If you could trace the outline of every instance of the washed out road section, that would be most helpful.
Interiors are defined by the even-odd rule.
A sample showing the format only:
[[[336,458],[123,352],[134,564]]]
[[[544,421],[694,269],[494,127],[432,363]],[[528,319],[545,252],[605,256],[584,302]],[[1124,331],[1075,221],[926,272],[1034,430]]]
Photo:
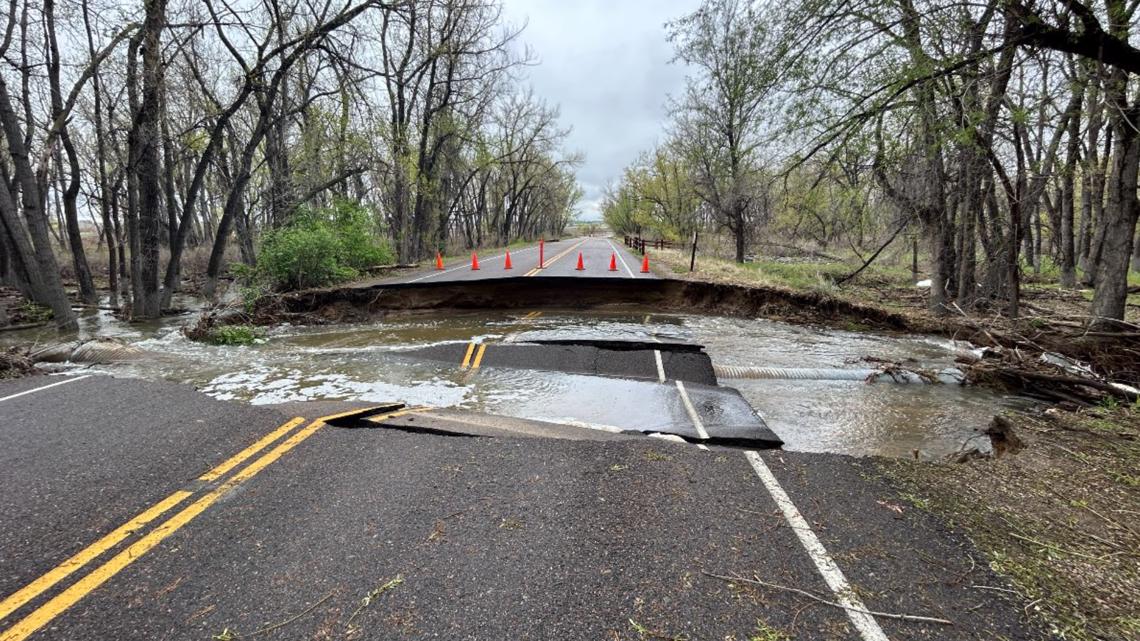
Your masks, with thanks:
[[[624,430],[641,433],[673,434],[691,442],[762,449],[778,447],[783,443],[736,390],[717,386],[709,358],[698,345],[612,341],[572,341],[554,340],[540,343],[498,343],[476,342],[439,344],[402,353],[400,358],[427,359],[452,363],[471,374],[500,369],[528,369],[569,373],[550,384],[558,388],[517,400],[510,412],[514,416],[597,427],[602,430]]]

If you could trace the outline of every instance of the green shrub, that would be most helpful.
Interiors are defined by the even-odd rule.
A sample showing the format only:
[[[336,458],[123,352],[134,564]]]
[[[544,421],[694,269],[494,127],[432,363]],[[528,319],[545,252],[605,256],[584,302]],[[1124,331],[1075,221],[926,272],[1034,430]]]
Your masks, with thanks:
[[[288,226],[267,233],[262,239],[256,265],[251,269],[238,269],[237,274],[247,284],[246,291],[251,294],[260,290],[284,291],[324,286],[356,278],[362,269],[394,262],[393,254],[386,241],[379,239],[373,229],[368,211],[356,203],[342,201],[329,208],[300,210]]]
[[[355,277],[357,271],[341,264],[338,256],[339,244],[333,230],[323,225],[289,227],[271,232],[264,237],[257,260],[255,271],[266,278],[273,289],[290,290],[324,285]]]
[[[237,345],[248,345],[253,344],[261,337],[261,333],[257,328],[247,325],[228,325],[218,327],[211,329],[207,337],[207,342],[216,345],[232,346]]]

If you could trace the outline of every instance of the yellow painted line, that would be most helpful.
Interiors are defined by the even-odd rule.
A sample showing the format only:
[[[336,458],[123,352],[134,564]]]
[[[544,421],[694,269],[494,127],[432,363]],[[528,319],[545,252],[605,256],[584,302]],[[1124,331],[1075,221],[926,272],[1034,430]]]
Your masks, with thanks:
[[[479,368],[485,352],[487,347],[486,343],[481,343],[473,363],[472,364],[472,369],[476,369]]]
[[[354,410],[317,419],[241,470],[231,478],[189,505],[49,601],[0,635],[0,641],[22,641],[46,625],[133,562],[144,555],[203,512],[224,495],[238,485],[254,476],[312,435],[329,421],[364,410]]]
[[[131,519],[125,523],[0,602],[0,621],[103,553],[113,548],[133,533],[143,527],[192,495],[191,491],[177,491]]]
[[[472,355],[475,349],[475,343],[471,341],[468,345],[466,352],[460,367],[462,369],[467,369],[468,366],[471,360]]]
[[[548,268],[556,262],[570,253],[582,245],[586,239],[582,239],[577,243],[557,255],[553,258],[546,261],[544,268]],[[524,277],[533,276],[543,270],[538,268],[537,267],[524,275]]]
[[[305,418],[297,417],[279,427],[248,447],[199,477],[203,481],[214,481],[244,461],[251,457],[288,432],[298,425],[304,422]]]
[[[177,491],[134,517],[0,602],[0,621],[93,560],[116,546],[128,537],[191,496],[191,492]],[[258,452],[304,421],[304,418],[294,418],[263,437],[247,448],[199,477],[202,481],[213,481]]]

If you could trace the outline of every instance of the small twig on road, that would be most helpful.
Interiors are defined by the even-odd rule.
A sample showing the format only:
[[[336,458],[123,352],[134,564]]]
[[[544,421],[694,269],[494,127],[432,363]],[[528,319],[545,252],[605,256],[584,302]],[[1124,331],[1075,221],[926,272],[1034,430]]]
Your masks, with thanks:
[[[227,627],[221,635],[214,635],[214,639],[230,641],[235,639],[248,638],[271,632],[286,626],[298,620],[311,612],[330,599],[337,592],[334,590],[326,595],[318,601],[299,613],[279,623],[266,626],[254,632],[247,635],[242,635],[231,632]]]
[[[795,593],[825,605],[849,611],[865,614],[876,617],[912,622],[932,623],[944,625],[955,625],[952,621],[935,617],[881,612],[845,606],[839,603],[827,600],[817,596],[807,591],[792,587],[788,587],[763,581],[756,578],[750,579],[738,576],[719,575],[702,570],[702,574],[725,581],[735,581],[753,584],[773,589]]]
[[[985,590],[989,590],[1008,593],[1016,595],[1020,597],[1024,597],[1021,593],[1011,589],[996,586],[976,585],[969,586],[974,589]]]
[[[398,574],[397,576],[375,589],[369,592],[361,601],[359,605],[346,622],[345,627],[347,629],[351,628],[353,622],[359,614],[377,598],[386,592],[402,584],[404,580],[402,576]]]

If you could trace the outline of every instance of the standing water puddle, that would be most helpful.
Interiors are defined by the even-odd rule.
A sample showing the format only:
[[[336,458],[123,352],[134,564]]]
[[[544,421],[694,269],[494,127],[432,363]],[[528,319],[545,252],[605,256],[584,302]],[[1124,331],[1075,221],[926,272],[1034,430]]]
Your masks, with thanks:
[[[473,375],[453,364],[412,359],[404,352],[443,342],[482,340],[490,342],[560,339],[661,340],[703,344],[716,365],[806,368],[868,368],[865,357],[908,362],[934,370],[954,365],[955,351],[967,347],[944,339],[874,335],[798,326],[769,321],[690,315],[547,312],[535,318],[496,312],[450,314],[445,318],[417,314],[362,324],[307,327],[280,326],[269,331],[264,343],[246,347],[209,346],[190,341],[173,325],[124,325],[103,313],[86,318],[85,334],[114,335],[156,355],[143,361],[86,367],[83,371],[185,382],[216,398],[266,404],[314,400],[392,401],[461,408],[554,422],[592,422],[591,409],[566,403],[565,390],[602,389],[624,384],[608,379],[555,372],[517,369],[484,369]],[[851,381],[774,380],[724,380],[721,384],[737,388],[791,450],[905,456],[941,457],[960,450],[967,441],[981,449],[989,445],[978,435],[997,411],[1026,404],[1024,400],[1001,396],[987,390],[949,385],[905,385]],[[629,412],[653,413],[649,400],[644,407],[629,407]],[[24,343],[35,338],[26,334],[4,337]]]

